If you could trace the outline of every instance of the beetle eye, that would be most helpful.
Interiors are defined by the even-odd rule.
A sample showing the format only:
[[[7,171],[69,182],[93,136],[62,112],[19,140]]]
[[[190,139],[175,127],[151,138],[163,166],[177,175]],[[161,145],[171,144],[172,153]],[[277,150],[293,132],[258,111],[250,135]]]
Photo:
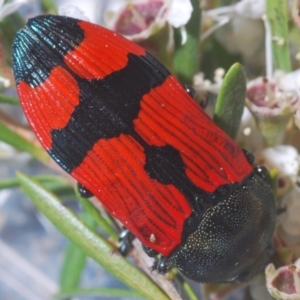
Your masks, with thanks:
[[[261,166],[257,166],[255,169],[256,173],[267,182],[269,182],[270,178],[268,171],[266,168],[267,167]]]

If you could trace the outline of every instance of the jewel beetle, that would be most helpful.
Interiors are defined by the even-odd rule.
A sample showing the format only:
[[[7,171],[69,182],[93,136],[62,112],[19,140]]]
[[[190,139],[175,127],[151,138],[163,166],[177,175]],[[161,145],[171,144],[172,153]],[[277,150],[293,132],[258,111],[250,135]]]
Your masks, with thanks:
[[[89,191],[100,200],[104,207],[141,241],[147,254],[153,256],[159,256],[155,267],[162,273],[174,266],[189,279],[202,282],[226,282],[247,280],[259,272],[266,264],[272,251],[272,238],[275,221],[275,208],[273,196],[264,167],[252,167],[253,155],[243,150],[207,116],[186,90],[161,63],[139,46],[115,33],[97,25],[67,17],[47,15],[33,18],[16,35],[13,46],[13,68],[19,96],[25,115],[41,143],[50,155],[61,167],[78,181],[83,191]]]

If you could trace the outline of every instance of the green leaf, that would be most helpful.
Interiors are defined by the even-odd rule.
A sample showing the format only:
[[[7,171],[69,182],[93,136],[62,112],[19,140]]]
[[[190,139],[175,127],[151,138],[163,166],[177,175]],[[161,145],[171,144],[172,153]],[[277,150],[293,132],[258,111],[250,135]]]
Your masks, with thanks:
[[[278,183],[278,170],[275,168],[273,168],[269,170],[270,181],[270,185],[274,195],[275,199],[276,202],[277,200]]]
[[[0,122],[0,140],[22,151],[28,152],[29,153],[42,162],[45,163],[49,160],[49,156],[43,149],[36,146],[9,128],[4,124]]]
[[[97,288],[82,288],[78,289],[73,289],[64,291],[59,293],[54,296],[54,299],[58,299],[61,300],[65,299],[69,299],[73,297],[88,296],[97,296],[108,297],[112,297],[112,299],[115,299],[115,297],[124,297],[137,298],[141,298],[141,295],[133,291],[130,291],[119,289]]]
[[[4,189],[11,188],[19,186],[19,183],[17,179],[13,178],[12,179],[8,179],[2,180],[0,182],[0,190]]]
[[[181,283],[180,284],[183,288],[184,292],[188,295],[188,299],[191,300],[197,300],[198,298],[197,296],[192,289],[190,285],[179,272],[178,269],[174,268],[170,271],[172,275],[172,276],[176,277],[177,283]]]
[[[60,197],[70,197],[74,198],[76,196],[75,193],[74,188],[71,184],[70,186],[70,181],[65,178],[66,177],[51,175],[35,175],[37,176],[32,176],[30,177],[34,179],[40,183],[48,190],[52,192],[56,195]],[[20,185],[19,180],[16,178],[10,178],[8,179],[0,180],[0,190],[11,188],[19,187]]]
[[[116,249],[112,245],[83,223],[76,215],[63,205],[55,195],[45,189],[37,182],[21,172],[17,172],[17,176],[23,189],[42,213],[67,237],[75,244],[79,247],[89,256],[99,263],[109,272],[121,281],[139,293],[147,299],[151,299],[155,300],[159,299],[164,300],[168,298],[160,289],[157,285],[152,282],[149,278],[127,261],[124,257],[117,253]]]
[[[193,81],[193,76],[199,71],[200,57],[199,45],[200,37],[201,13],[200,7],[199,0],[191,0],[192,5],[193,9],[192,15],[189,21],[185,27],[187,35],[187,41],[182,45],[182,37],[180,28],[174,29],[175,48],[174,57],[174,71],[176,76],[182,84],[187,84],[191,85]]]
[[[102,216],[99,210],[97,210],[89,200],[82,197],[80,195],[77,188],[75,188],[75,193],[77,197],[81,203],[86,212],[90,214],[100,227],[112,238],[116,241],[118,241],[119,237],[118,235],[115,231],[111,226],[107,220]]]
[[[185,281],[183,281],[183,287],[186,293],[189,297],[190,300],[197,300],[198,298],[198,297],[194,292],[189,284]]]
[[[221,128],[230,136],[234,139],[238,131],[240,124],[243,111],[246,94],[246,76],[243,68],[238,62],[229,69],[224,79],[218,96],[215,110],[213,119],[217,125]]]
[[[39,175],[37,176],[32,176],[34,179],[42,183],[47,189],[54,190],[58,190],[67,186],[70,187],[69,182],[64,178],[60,176],[43,175]],[[17,187],[20,185],[18,178],[10,178],[12,179],[8,179],[2,180],[0,182],[0,191],[1,189]],[[73,191],[73,186],[72,189]]]
[[[80,281],[81,277],[86,261],[87,257],[85,253],[81,248],[70,242],[68,246],[67,250],[65,254],[65,258],[60,275],[60,290],[63,291],[69,290],[77,287]],[[85,211],[81,216],[81,218],[86,225],[95,231],[97,224],[91,216]]]
[[[275,69],[283,70],[287,72],[291,72],[291,66],[290,55],[288,45],[288,26],[287,5],[287,1],[283,0],[267,0],[266,6],[267,14],[267,22],[268,20],[271,28],[272,42],[272,52],[274,63]]]
[[[0,103],[16,104],[19,104],[20,103],[18,99],[13,97],[5,96],[7,95],[0,94]]]
[[[69,289],[72,289],[77,287],[80,281],[82,272],[84,268],[86,261],[86,255],[84,251],[71,242],[70,242],[65,253],[65,258],[60,275],[60,290],[63,292]]]

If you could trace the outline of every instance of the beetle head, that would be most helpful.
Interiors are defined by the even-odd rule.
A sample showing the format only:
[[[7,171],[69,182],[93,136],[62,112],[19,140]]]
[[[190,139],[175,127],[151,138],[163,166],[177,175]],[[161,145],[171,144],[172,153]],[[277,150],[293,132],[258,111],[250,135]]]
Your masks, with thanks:
[[[196,230],[187,237],[185,241],[172,255],[168,257],[166,263],[169,265],[175,265],[184,275],[193,280],[203,282],[227,282],[246,281],[258,273],[268,262],[273,249],[272,242],[276,214],[274,198],[271,190],[264,177],[256,171],[227,197],[216,205],[207,210],[204,214]]]

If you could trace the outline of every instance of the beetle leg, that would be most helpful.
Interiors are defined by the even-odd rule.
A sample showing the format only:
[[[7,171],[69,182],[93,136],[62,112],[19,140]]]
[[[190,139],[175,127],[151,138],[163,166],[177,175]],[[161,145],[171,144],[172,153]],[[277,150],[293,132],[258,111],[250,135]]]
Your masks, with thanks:
[[[152,270],[156,270],[158,273],[163,274],[167,273],[173,266],[174,265],[171,265],[167,257],[163,256],[162,256],[158,259],[157,259],[152,267]]]
[[[143,244],[144,245],[142,245],[145,252],[149,257],[156,257],[156,259],[151,269],[153,271],[157,270],[156,271],[161,274],[165,274],[166,273],[171,269],[173,265],[169,262],[168,258],[162,255],[158,257],[157,257],[159,254],[160,253],[155,250]]]
[[[78,182],[77,184],[77,188],[80,194],[83,198],[90,198],[94,196],[90,191],[81,184]]]
[[[132,241],[135,237],[128,229],[124,227],[124,229],[119,236],[119,250],[122,255],[125,256],[129,253],[133,246],[132,245]]]

